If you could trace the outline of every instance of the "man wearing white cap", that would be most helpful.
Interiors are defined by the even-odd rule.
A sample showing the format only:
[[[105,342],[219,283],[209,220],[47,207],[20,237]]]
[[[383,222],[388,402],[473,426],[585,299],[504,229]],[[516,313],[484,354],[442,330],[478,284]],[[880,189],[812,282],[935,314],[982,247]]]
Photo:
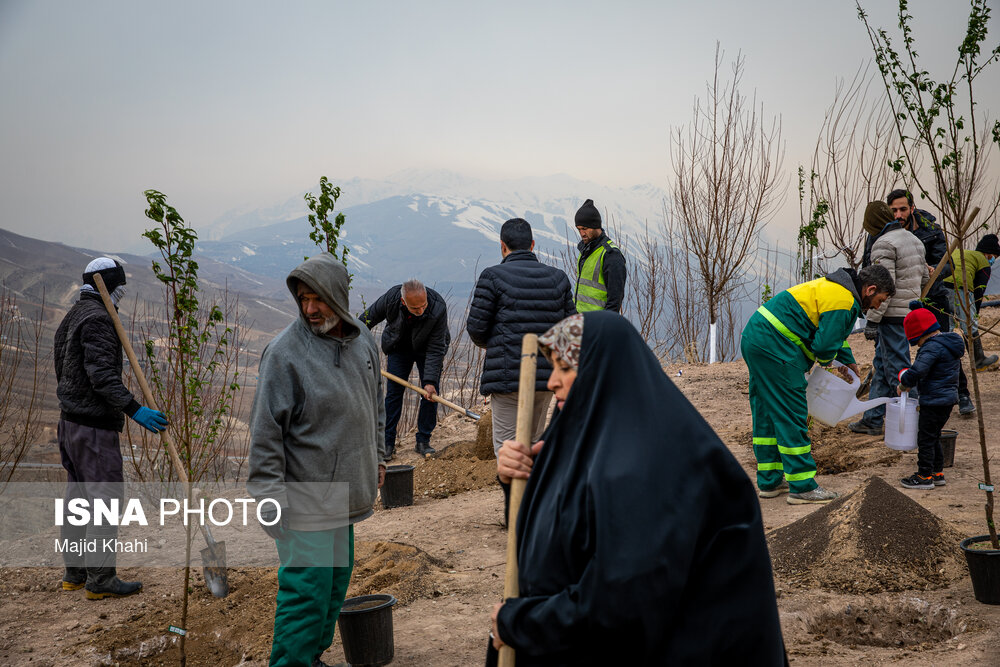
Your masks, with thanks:
[[[151,432],[157,433],[165,429],[168,421],[163,413],[140,405],[122,382],[122,348],[112,321],[95,287],[94,274],[100,274],[116,307],[125,292],[126,275],[121,264],[109,257],[100,257],[89,263],[84,273],[80,297],[63,319],[56,332],[54,350],[58,397],[61,411],[58,434],[62,463],[67,472],[66,502],[73,498],[86,498],[92,504],[94,498],[121,498],[124,466],[118,438],[126,415]],[[117,577],[114,550],[99,549],[95,552],[83,548],[63,550],[66,571],[62,583],[63,590],[78,590],[85,587],[88,600],[125,596],[141,591],[142,582],[125,582]],[[61,539],[72,543],[101,545],[117,537],[117,527],[104,525],[72,526],[61,526]]]

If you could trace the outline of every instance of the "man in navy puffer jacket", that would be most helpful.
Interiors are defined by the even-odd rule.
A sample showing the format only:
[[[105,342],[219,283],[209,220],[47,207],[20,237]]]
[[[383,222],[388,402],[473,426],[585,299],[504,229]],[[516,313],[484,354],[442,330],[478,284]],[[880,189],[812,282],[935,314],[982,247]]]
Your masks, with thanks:
[[[953,332],[941,332],[937,318],[929,309],[917,307],[904,318],[904,332],[911,345],[918,345],[919,349],[912,365],[899,373],[899,392],[917,386],[919,393],[918,442],[918,472],[900,481],[903,487],[911,489],[932,489],[946,484],[943,471],[943,453],[940,442],[941,431],[947,422],[953,407],[958,401],[958,380],[961,358],[965,352],[965,344],[960,334]]]
[[[480,393],[491,397],[494,452],[498,451],[504,440],[511,440],[515,438],[522,337],[527,333],[541,334],[566,317],[576,313],[572,284],[563,270],[540,263],[533,252],[534,242],[530,224],[523,218],[507,220],[501,227],[500,248],[503,259],[501,263],[483,270],[476,285],[466,325],[467,332],[474,344],[486,350]],[[536,379],[532,441],[537,440],[544,428],[544,420],[553,394],[546,387],[552,367],[539,355]]]

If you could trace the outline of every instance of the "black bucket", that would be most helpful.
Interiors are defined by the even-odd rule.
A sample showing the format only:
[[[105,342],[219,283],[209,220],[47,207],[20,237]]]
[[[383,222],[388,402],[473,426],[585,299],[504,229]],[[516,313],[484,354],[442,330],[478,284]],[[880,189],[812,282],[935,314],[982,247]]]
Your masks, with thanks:
[[[383,507],[388,508],[408,506],[413,505],[413,477],[414,465],[393,465],[387,467],[384,483],[380,491]]]
[[[346,661],[353,667],[377,667],[390,663],[394,657],[394,647],[392,617],[392,607],[397,601],[392,595],[378,594],[347,598],[340,612],[338,623]]]
[[[983,550],[970,549],[968,545],[979,542],[989,542],[990,539],[988,535],[966,538],[960,544],[967,560],[976,600],[982,603],[995,605],[1000,604],[1000,550],[987,549]]]
[[[943,453],[943,467],[953,467],[957,435],[957,431],[953,430],[945,429],[941,431],[940,442]]]

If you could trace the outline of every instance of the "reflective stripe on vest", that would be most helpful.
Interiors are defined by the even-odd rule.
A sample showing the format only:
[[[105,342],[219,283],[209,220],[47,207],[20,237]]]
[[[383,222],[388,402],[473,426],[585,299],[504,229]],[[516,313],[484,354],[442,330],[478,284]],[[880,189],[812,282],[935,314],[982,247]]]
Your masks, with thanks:
[[[780,333],[801,349],[806,356],[811,361],[815,361],[816,357],[806,346],[800,337],[799,337],[790,330],[775,316],[768,310],[764,306],[760,306],[757,311]]]
[[[577,281],[576,298],[576,307],[579,312],[602,310],[606,306],[608,298],[607,288],[602,274],[603,260],[607,248],[618,248],[608,238],[594,250],[586,259],[583,266],[579,268],[579,256],[578,261],[579,272]]]

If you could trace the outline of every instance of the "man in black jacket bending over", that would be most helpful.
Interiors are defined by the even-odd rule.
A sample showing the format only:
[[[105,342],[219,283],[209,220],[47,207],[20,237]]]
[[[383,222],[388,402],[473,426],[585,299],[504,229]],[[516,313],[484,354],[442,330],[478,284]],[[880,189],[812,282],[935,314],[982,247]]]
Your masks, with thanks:
[[[168,421],[163,413],[140,405],[122,382],[123,350],[112,321],[95,286],[94,274],[100,274],[115,306],[124,294],[126,279],[123,267],[111,258],[99,257],[86,266],[79,299],[64,317],[55,334],[54,351],[58,398],[61,411],[58,434],[62,464],[67,472],[66,503],[75,498],[86,498],[92,507],[95,498],[120,500],[123,492],[123,461],[118,438],[126,415],[153,433],[164,431]],[[126,582],[117,577],[115,551],[105,545],[106,539],[113,543],[117,535],[117,527],[97,524],[77,526],[67,523],[61,527],[61,538],[70,544],[93,545],[93,551],[66,549],[63,554],[66,569],[61,589],[71,591],[86,587],[86,597],[91,600],[129,595],[141,591],[142,582]]]
[[[572,285],[563,270],[540,263],[533,252],[534,243],[530,224],[520,217],[503,223],[500,236],[501,264],[484,269],[478,280],[469,312],[466,329],[473,343],[487,350],[481,380],[481,394],[491,396],[494,454],[505,441],[515,438],[522,338],[527,333],[542,334],[557,322],[575,313]],[[553,394],[546,389],[552,366],[539,356],[537,370],[532,441],[537,440],[544,427],[544,420]]]
[[[406,380],[415,363],[420,377],[420,383],[430,396],[437,395],[445,355],[450,341],[446,303],[439,293],[426,287],[418,280],[412,279],[400,285],[393,286],[359,317],[370,329],[386,320],[381,343],[383,352],[387,355],[387,372]],[[394,455],[397,427],[402,411],[404,387],[390,380],[386,384],[385,407],[385,460],[391,460]],[[419,406],[415,449],[418,454],[429,455],[436,453],[430,445],[431,434],[437,423],[437,403],[421,397]]]

